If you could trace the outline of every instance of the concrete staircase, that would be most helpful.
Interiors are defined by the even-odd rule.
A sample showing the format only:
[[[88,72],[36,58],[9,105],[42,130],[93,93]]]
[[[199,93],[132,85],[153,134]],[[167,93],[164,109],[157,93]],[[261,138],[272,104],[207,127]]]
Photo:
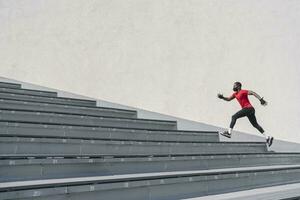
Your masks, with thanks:
[[[0,199],[28,199],[41,200],[58,199],[86,200],[95,199],[164,200],[191,198],[204,198],[209,195],[237,192],[244,192],[253,189],[296,183],[300,183],[300,153],[278,153],[268,151],[265,142],[220,142],[218,133],[214,131],[192,131],[178,130],[176,121],[145,119],[137,118],[137,111],[104,107],[97,107],[95,101],[79,99],[58,97],[56,92],[22,89],[20,84],[0,82]],[[288,199],[297,199],[298,195],[293,196],[289,194]]]

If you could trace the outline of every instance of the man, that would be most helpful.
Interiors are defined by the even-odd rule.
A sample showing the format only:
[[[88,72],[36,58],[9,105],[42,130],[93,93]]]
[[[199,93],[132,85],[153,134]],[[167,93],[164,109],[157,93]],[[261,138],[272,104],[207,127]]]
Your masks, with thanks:
[[[272,145],[273,141],[274,138],[265,134],[263,129],[257,122],[255,114],[255,110],[253,106],[251,104],[248,98],[248,95],[254,95],[261,103],[261,105],[266,106],[267,102],[256,93],[252,91],[248,90],[242,90],[242,84],[239,82],[235,82],[233,86],[233,89],[234,93],[229,97],[225,97],[221,94],[218,94],[218,98],[222,99],[226,101],[230,101],[236,98],[240,105],[241,105],[242,109],[232,116],[231,122],[228,131],[220,132],[220,134],[226,137],[231,138],[232,130],[233,129],[237,119],[247,116],[251,124],[266,137],[266,141],[269,147]]]

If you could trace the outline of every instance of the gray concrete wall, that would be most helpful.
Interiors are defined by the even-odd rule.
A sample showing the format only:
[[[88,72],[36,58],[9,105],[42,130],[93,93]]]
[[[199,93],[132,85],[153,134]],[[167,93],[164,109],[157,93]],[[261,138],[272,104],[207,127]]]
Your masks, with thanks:
[[[222,92],[226,95],[230,95],[233,81],[242,81],[246,89],[252,89],[269,101],[268,107],[261,107],[255,99],[251,98],[256,109],[258,120],[268,133],[285,140],[300,142],[300,135],[295,130],[300,130],[300,109],[298,101],[300,94],[299,86],[300,78],[299,64],[300,2],[296,0],[229,0],[225,1],[213,0],[162,0],[158,1],[146,0],[48,0],[38,1],[34,0],[12,1],[0,0],[0,76],[29,82],[104,100],[108,102],[116,102],[190,120],[227,127],[229,123],[231,115],[239,109],[239,105],[235,102],[228,103],[219,101],[216,97],[216,92]],[[257,134],[246,119],[240,119],[236,126],[236,130]],[[197,127],[199,123],[185,122],[190,126]],[[140,110],[140,117],[151,115]],[[208,128],[204,123],[200,125]]]

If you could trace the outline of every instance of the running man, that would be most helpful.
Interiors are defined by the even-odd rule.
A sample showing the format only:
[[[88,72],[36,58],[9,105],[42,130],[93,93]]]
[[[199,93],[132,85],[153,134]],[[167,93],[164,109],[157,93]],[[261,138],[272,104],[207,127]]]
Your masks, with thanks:
[[[236,98],[240,105],[241,105],[242,109],[233,115],[231,121],[228,131],[220,132],[220,134],[226,137],[231,138],[232,131],[235,125],[237,119],[247,116],[250,122],[258,131],[264,135],[266,139],[266,142],[270,148],[273,142],[273,137],[269,136],[264,133],[264,130],[257,122],[255,114],[255,110],[253,106],[251,104],[248,98],[248,95],[253,95],[260,101],[261,105],[266,106],[267,102],[256,93],[252,91],[248,90],[242,90],[242,84],[239,82],[235,82],[233,86],[233,89],[234,93],[229,97],[224,97],[223,94],[218,94],[218,98],[222,99],[226,101],[230,101]]]

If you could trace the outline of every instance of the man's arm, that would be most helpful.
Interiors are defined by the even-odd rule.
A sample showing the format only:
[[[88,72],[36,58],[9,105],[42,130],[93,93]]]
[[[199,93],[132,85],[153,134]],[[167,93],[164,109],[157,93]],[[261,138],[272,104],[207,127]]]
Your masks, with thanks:
[[[236,97],[232,96],[228,97],[224,97],[223,94],[218,94],[218,98],[222,99],[226,101],[230,101],[234,99]]]
[[[263,106],[267,105],[267,102],[263,99],[264,98],[259,96],[261,95],[259,95],[253,91],[249,90],[248,93],[248,95],[252,95],[256,97],[261,103],[261,105],[265,105]]]

